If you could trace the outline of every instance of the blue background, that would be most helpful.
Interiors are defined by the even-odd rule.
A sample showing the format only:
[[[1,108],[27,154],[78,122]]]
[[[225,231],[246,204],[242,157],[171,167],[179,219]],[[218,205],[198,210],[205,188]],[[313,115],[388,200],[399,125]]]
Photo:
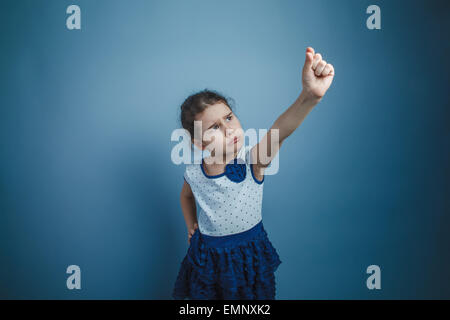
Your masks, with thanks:
[[[236,101],[236,112],[244,128],[268,128],[301,92],[301,74],[306,46],[311,46],[335,67],[336,77],[324,99],[286,141],[280,152],[280,169],[277,175],[266,176],[262,216],[271,240],[283,261],[277,272],[277,299],[371,299],[450,298],[449,149],[450,145],[448,84],[449,80],[449,5],[444,1],[138,1],[19,1],[0,1],[1,48],[0,55],[0,299],[169,299],[178,269],[188,246],[185,225],[179,201],[185,166],[171,163],[171,132],[178,127],[179,106],[188,95],[204,88],[218,90]],[[366,8],[373,3],[381,6],[381,30],[366,29]],[[66,29],[66,9],[71,3],[81,6],[81,30]],[[66,289],[66,267],[72,264],[81,266],[81,290]],[[366,289],[366,268],[373,264],[381,266],[381,290]]]

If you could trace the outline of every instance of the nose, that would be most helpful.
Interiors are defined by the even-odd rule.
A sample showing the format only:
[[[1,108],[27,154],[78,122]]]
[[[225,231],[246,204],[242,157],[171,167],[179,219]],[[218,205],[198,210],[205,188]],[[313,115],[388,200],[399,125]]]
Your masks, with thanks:
[[[225,136],[229,137],[227,136],[233,136],[231,135],[235,132],[234,131],[230,125],[228,124],[226,124],[225,126],[224,124]]]

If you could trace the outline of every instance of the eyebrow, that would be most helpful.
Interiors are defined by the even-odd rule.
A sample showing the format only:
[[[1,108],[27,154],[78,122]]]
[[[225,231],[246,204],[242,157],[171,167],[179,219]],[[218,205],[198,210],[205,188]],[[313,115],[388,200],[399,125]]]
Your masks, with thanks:
[[[231,110],[231,112],[224,116],[223,118],[225,118],[232,114],[233,113]],[[218,122],[214,122],[211,126],[206,129],[208,130],[216,124]]]

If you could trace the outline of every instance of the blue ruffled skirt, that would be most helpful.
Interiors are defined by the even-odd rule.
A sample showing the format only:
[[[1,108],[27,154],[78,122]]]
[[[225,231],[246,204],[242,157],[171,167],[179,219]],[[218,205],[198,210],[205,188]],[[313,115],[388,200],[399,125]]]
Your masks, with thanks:
[[[199,229],[196,229],[190,240],[190,245],[186,255],[182,261],[172,294],[175,300],[188,298],[198,300],[240,299],[275,300],[275,271],[282,262],[268,238],[261,220],[257,225],[246,231],[235,234],[223,236],[211,236],[200,233]]]

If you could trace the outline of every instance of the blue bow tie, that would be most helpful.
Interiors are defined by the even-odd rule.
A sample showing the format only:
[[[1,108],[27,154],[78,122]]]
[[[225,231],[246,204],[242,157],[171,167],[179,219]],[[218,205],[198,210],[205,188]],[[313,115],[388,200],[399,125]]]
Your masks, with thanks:
[[[231,181],[239,183],[240,182],[244,180],[246,176],[246,164],[244,163],[237,163],[236,159],[234,159],[233,162],[227,164],[225,168],[225,174]]]

